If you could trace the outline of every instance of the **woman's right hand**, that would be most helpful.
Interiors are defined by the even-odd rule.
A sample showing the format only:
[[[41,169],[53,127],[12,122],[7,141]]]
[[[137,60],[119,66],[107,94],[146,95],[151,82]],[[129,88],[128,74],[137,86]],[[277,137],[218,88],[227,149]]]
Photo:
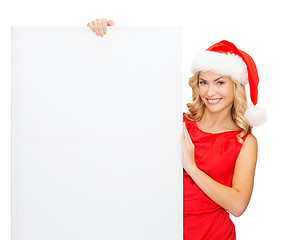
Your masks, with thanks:
[[[97,19],[93,21],[88,23],[87,26],[91,26],[90,27],[99,37],[99,34],[102,38],[107,32],[107,26],[115,26],[115,24],[113,20],[108,20],[104,18],[100,19]]]

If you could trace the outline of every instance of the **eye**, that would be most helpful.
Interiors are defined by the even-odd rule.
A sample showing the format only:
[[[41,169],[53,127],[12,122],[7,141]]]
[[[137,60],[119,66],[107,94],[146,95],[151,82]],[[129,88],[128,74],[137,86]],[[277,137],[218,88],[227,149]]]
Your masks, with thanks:
[[[220,85],[224,84],[224,81],[218,81],[219,86]]]
[[[207,83],[204,81],[201,81],[198,83],[203,85]]]

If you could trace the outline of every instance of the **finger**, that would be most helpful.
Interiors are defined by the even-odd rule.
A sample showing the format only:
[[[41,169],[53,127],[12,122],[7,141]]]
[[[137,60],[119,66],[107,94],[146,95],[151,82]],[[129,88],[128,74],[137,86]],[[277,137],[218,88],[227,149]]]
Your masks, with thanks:
[[[182,148],[185,148],[187,144],[186,132],[185,131],[184,124],[183,126],[181,136],[181,140]]]
[[[98,26],[98,32],[100,36],[101,34],[101,38],[104,34],[103,33],[103,19],[101,19],[101,20],[97,22]]]
[[[186,125],[184,122],[184,126],[186,137],[190,143],[193,143],[191,139],[188,131],[186,127]]]
[[[90,30],[94,31],[94,27],[91,21],[89,24],[88,22],[88,26],[92,29]]]
[[[185,129],[184,124],[183,122],[182,131],[182,138],[185,138]]]
[[[189,143],[192,144],[193,144],[193,142],[191,138],[190,137],[189,133],[187,133],[187,138]]]
[[[101,21],[94,21],[95,31],[98,36],[100,35],[101,31],[100,32],[101,26]]]
[[[106,34],[107,32],[107,20],[106,19],[102,21],[102,25],[103,33]]]
[[[185,123],[183,123],[183,130],[185,139],[187,139],[188,138],[187,131]]]
[[[108,26],[115,26],[115,24],[113,20],[112,19],[107,21]]]
[[[93,30],[97,35],[97,22],[95,21],[92,22]]]

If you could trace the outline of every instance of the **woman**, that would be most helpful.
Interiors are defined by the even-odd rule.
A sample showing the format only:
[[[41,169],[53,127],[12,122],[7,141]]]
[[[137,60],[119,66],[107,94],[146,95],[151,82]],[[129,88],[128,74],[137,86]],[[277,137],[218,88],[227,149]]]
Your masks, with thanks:
[[[193,58],[191,71],[194,75],[189,80],[189,84],[192,89],[193,97],[193,102],[187,104],[190,113],[183,113],[182,152],[184,203],[184,240],[198,240],[202,239],[215,240],[237,239],[234,225],[229,217],[229,212],[236,217],[241,216],[248,206],[252,194],[257,157],[257,140],[252,133],[252,127],[263,123],[266,119],[266,113],[263,109],[247,104],[245,84],[249,83],[251,100],[254,106],[257,102],[257,88],[259,80],[256,67],[252,58],[246,53],[240,50],[233,44],[227,41],[222,41],[213,45],[205,51],[196,53]],[[107,32],[107,26],[114,26],[113,20],[108,20],[104,18],[93,21],[88,24],[97,35],[104,36]]]

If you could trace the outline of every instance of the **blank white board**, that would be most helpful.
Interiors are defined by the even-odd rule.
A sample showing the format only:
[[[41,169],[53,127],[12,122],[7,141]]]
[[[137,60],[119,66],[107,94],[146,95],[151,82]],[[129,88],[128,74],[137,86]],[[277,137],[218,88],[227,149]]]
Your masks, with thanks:
[[[182,195],[181,136],[182,124],[182,27],[109,27],[108,32],[102,39],[87,27],[12,27],[12,240],[101,240],[124,240],[173,240],[182,239],[182,220],[183,216]]]

